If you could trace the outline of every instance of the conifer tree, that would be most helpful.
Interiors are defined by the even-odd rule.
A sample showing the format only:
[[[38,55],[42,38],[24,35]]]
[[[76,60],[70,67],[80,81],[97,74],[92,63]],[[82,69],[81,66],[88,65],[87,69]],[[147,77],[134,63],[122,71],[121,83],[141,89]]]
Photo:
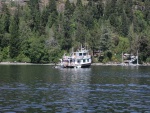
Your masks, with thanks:
[[[129,25],[127,24],[129,24],[127,20],[128,19],[124,10],[123,13],[121,16],[121,23],[122,21],[121,26],[121,32],[123,36],[127,36],[128,35]]]
[[[82,4],[82,0],[77,0],[76,5],[76,7],[82,7],[83,5]]]
[[[105,18],[108,19],[111,14],[116,13],[116,9],[117,11],[116,6],[117,0],[111,0],[106,2],[105,11]]]
[[[121,15],[123,12],[124,6],[124,2],[126,1],[122,0],[118,0],[116,3],[116,7],[117,15]]]
[[[133,1],[131,0],[126,0],[125,7],[125,12],[130,21],[128,21],[131,25],[133,18]]]
[[[32,18],[31,16],[32,20],[31,19],[32,23],[30,25],[31,29],[36,32],[39,32],[40,30],[40,13],[39,2],[41,1],[37,0],[30,0],[29,3],[29,5],[31,12],[30,11]]]
[[[19,28],[19,10],[17,10],[12,18],[10,28],[11,39],[10,40],[10,57],[13,58],[17,57],[19,53],[20,42],[19,37],[19,30],[18,32]]]
[[[5,32],[9,33],[10,19],[10,13],[8,8],[6,4],[4,2],[2,9],[2,15],[1,16],[3,20],[2,19],[3,22],[3,26],[2,24],[3,30],[3,32]]]
[[[111,41],[110,34],[108,30],[109,29],[104,28],[103,27],[102,32],[100,39],[100,50],[102,50],[104,52],[110,49],[111,47]]]
[[[56,5],[56,1],[55,0],[51,0],[49,3],[48,8],[49,20],[52,20],[48,22],[52,23],[50,25],[51,28],[52,26],[55,22],[56,22],[58,14]]]
[[[145,20],[147,20],[147,21],[150,26],[150,1],[149,0],[145,0],[145,8],[144,12],[145,16]]]

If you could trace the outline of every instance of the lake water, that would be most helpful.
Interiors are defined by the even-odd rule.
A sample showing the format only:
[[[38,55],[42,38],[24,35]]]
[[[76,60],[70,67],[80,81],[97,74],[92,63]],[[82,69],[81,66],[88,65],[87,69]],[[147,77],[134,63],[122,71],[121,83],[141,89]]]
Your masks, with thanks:
[[[118,66],[92,66],[91,68],[83,69],[56,69],[51,67],[53,66],[39,65],[0,65],[0,113],[53,113],[68,113],[66,112],[75,113],[97,113],[101,112],[106,113],[113,113],[111,112],[120,113],[150,113],[150,67],[142,66],[136,67],[124,66],[126,67]]]

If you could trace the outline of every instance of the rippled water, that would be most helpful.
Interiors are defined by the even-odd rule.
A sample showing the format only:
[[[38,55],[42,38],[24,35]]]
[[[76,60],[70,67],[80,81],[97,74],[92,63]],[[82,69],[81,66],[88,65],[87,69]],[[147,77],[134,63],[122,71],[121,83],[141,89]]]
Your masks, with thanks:
[[[9,113],[33,113],[35,112],[40,113],[44,112],[48,113],[52,112],[63,113],[69,112],[74,113],[88,113],[103,112],[128,113],[150,113],[150,67],[132,67],[110,66],[92,66],[91,68],[83,69],[55,69],[51,66],[37,65],[30,66],[6,65],[1,65],[0,68],[0,112]]]

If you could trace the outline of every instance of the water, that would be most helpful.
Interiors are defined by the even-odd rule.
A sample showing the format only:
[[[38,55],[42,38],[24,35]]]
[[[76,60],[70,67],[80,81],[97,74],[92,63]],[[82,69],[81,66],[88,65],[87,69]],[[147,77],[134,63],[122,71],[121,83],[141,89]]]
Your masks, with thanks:
[[[59,113],[88,113],[105,112],[113,113],[111,112],[120,113],[149,113],[150,111],[150,67],[132,67],[110,66],[92,66],[91,68],[83,69],[55,69],[51,66],[39,65],[24,65],[20,66],[16,65],[0,65],[0,113],[50,113],[54,112]]]

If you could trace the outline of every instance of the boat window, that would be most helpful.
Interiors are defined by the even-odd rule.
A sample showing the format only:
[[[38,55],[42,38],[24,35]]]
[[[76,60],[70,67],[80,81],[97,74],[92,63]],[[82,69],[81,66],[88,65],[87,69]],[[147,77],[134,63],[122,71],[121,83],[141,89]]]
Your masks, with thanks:
[[[84,62],[87,60],[83,59],[83,63]]]
[[[89,62],[89,59],[87,59],[87,62]]]
[[[78,63],[80,63],[80,60],[77,60]]]
[[[79,56],[82,56],[82,53],[79,53]]]
[[[83,56],[86,56],[86,53],[83,53]]]

